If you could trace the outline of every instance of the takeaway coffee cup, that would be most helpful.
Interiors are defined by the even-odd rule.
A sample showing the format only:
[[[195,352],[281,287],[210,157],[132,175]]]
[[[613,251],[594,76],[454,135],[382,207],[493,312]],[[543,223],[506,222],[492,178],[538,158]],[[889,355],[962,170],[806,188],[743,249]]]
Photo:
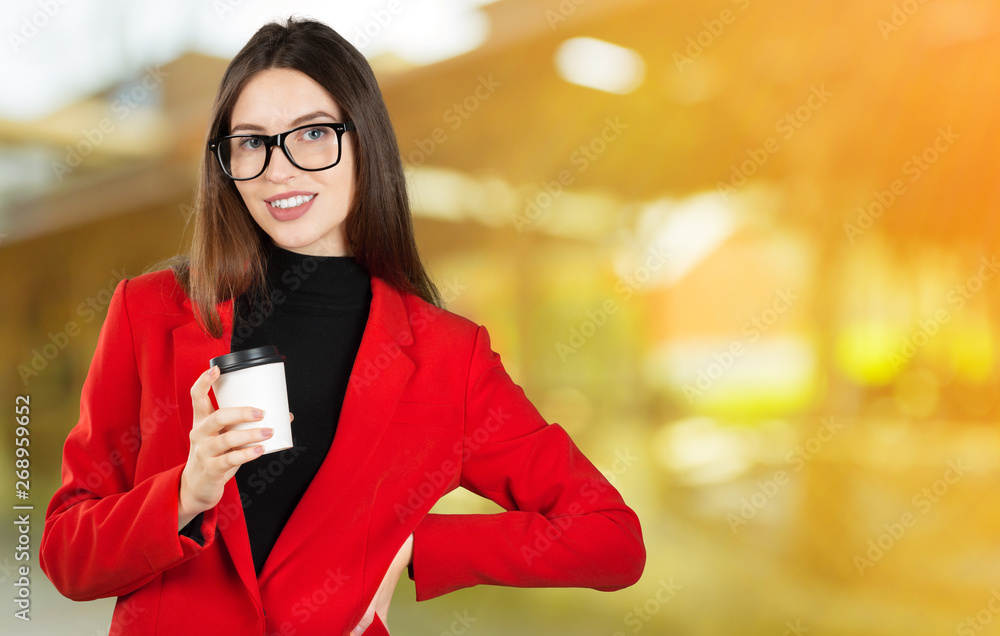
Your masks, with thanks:
[[[210,359],[210,367],[219,366],[220,376],[212,385],[219,408],[252,406],[264,411],[264,419],[232,425],[231,430],[245,430],[259,428],[272,428],[275,434],[269,439],[253,443],[240,448],[262,445],[265,454],[293,447],[284,368],[285,357],[279,353],[276,346],[270,345],[231,353]]]

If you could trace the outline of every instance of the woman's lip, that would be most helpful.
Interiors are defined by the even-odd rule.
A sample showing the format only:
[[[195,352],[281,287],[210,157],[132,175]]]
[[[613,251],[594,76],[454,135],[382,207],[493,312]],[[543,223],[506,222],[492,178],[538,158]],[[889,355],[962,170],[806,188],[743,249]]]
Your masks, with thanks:
[[[310,200],[296,207],[284,209],[275,207],[268,202],[266,206],[272,217],[279,221],[292,221],[304,215],[309,209],[319,195],[314,195]],[[287,194],[282,198],[288,198]]]

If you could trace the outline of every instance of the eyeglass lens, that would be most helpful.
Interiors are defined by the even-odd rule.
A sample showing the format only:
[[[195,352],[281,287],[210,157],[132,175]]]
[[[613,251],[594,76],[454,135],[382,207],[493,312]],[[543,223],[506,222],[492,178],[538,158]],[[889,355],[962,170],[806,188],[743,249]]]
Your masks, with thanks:
[[[340,146],[337,133],[332,127],[317,126],[295,130],[284,138],[285,147],[294,164],[303,169],[313,170],[331,167],[338,162],[340,154]],[[252,178],[261,172],[265,163],[267,151],[263,140],[254,136],[239,136],[222,139],[219,154],[225,171],[233,177],[239,179]]]

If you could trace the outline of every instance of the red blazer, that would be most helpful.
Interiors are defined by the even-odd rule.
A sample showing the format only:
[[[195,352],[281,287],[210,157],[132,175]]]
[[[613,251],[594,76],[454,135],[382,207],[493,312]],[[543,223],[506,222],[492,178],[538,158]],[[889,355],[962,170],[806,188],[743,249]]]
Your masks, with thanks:
[[[225,328],[221,339],[209,337],[195,318],[192,305],[168,269],[120,281],[116,286],[82,393],[80,418],[64,444],[61,485],[48,506],[40,551],[40,566],[61,593],[75,601],[118,596],[111,633],[148,635],[203,634],[347,634],[362,617],[392,559],[409,534],[414,533],[413,576],[418,601],[479,584],[530,587],[579,586],[611,591],[636,583],[645,565],[645,551],[637,516],[558,424],[548,424],[505,371],[484,327],[371,277],[372,304],[330,451],[272,549],[259,577],[255,573],[238,489],[231,479],[219,504],[205,514],[201,527],[205,545],[177,533],[179,478],[187,458],[193,417],[190,388],[211,358],[230,352],[233,300],[218,304]],[[427,514],[438,499],[459,485],[497,503],[508,512],[477,515]],[[282,456],[278,453],[270,472],[280,478]],[[366,634],[387,633],[378,620]]]

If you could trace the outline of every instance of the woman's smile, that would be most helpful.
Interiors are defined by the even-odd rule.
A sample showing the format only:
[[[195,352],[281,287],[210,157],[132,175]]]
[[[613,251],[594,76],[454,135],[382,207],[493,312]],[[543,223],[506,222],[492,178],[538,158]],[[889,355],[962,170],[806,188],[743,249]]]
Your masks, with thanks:
[[[314,193],[309,193],[297,191],[295,192],[283,193],[265,200],[269,212],[274,219],[281,222],[290,221],[300,218],[310,209],[317,195]]]

